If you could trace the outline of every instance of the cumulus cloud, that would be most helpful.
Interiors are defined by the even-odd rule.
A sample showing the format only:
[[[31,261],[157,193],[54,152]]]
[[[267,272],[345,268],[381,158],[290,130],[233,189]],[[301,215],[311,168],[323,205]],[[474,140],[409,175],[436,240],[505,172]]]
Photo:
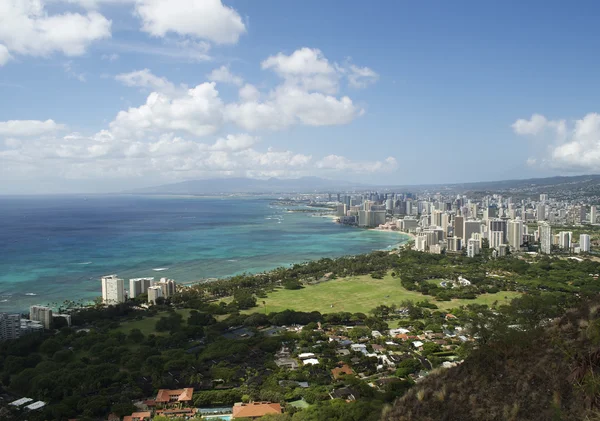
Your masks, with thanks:
[[[244,102],[248,102],[257,101],[260,97],[260,93],[259,91],[254,85],[250,84],[245,84],[244,86],[239,89],[239,94],[240,100]]]
[[[154,36],[163,37],[169,33],[173,33],[183,36],[189,36],[210,41],[219,44],[235,44],[241,35],[246,32],[246,27],[237,11],[230,7],[223,5],[221,0],[204,0],[200,1],[178,0],[138,0],[135,7],[136,13],[142,20],[142,30]]]
[[[295,51],[290,55],[286,55],[282,53],[269,57],[261,63],[261,68],[272,70],[285,80],[287,84],[297,86],[305,90],[335,94],[338,90],[338,83],[340,75],[319,49],[313,49],[304,47]]]
[[[154,90],[160,92],[173,93],[177,91],[175,85],[163,77],[159,77],[153,74],[149,69],[145,68],[145,69],[119,74],[115,76],[115,80],[120,82],[129,87],[137,87]]]
[[[541,157],[532,157],[528,159],[528,164],[535,165],[539,164],[567,171],[600,171],[600,113],[589,113],[582,118],[569,123],[564,120],[549,120],[542,115],[536,114],[529,120],[518,120],[513,124],[513,128],[517,134],[539,136],[547,140],[547,146]]]
[[[205,136],[215,133],[222,124],[223,104],[215,87],[215,83],[204,83],[188,90],[183,96],[174,97],[164,93],[153,92],[149,95],[145,104],[139,107],[132,107],[125,111],[119,112],[116,118],[110,125],[111,129],[121,134],[141,136],[150,131],[182,131],[198,136]]]
[[[229,83],[239,86],[243,85],[243,78],[232,74],[227,66],[224,65],[220,67],[213,70],[207,76],[208,80],[216,82]]]
[[[111,22],[95,10],[84,14],[66,12],[61,14],[50,14],[44,9],[44,0],[2,0],[0,4],[0,42],[8,52],[13,54],[33,56],[48,56],[54,53],[60,53],[70,56],[78,56],[84,54],[91,43],[111,36]],[[7,52],[3,51],[0,55],[6,56]]]
[[[548,120],[545,116],[538,114],[533,114],[530,119],[519,119],[512,124],[511,126],[516,134],[523,135],[538,135],[548,129],[550,129],[563,136],[566,132],[566,124],[565,120]]]
[[[12,58],[9,52],[7,47],[2,44],[0,44],[0,66],[2,66],[5,64]]]
[[[0,122],[0,136],[13,136],[17,137],[28,136],[39,136],[48,133],[52,133],[60,130],[64,130],[67,126],[55,123],[51,118],[45,121],[33,120],[12,120]]]
[[[23,142],[12,140],[6,143],[8,149],[0,150],[0,179],[5,175],[20,179],[38,178],[44,176],[53,178],[78,180],[93,179],[127,179],[160,176],[161,181],[229,176],[254,177],[295,177],[306,175],[356,172],[357,173],[388,171],[396,164],[393,158],[372,162],[356,162],[341,156],[331,155],[315,162],[313,156],[292,151],[269,148],[262,150],[256,149],[258,138],[245,133],[231,134],[217,139],[213,142],[198,142],[168,133],[163,134],[152,140],[120,137],[107,129],[90,136],[74,133],[64,136],[48,136]]]

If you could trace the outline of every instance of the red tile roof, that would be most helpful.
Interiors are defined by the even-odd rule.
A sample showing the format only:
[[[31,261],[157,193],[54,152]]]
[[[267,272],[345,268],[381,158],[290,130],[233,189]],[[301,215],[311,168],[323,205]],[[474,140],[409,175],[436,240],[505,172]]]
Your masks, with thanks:
[[[157,403],[161,403],[190,401],[192,400],[194,389],[192,388],[183,388],[185,389],[172,390],[164,389],[160,389],[155,400]]]
[[[258,418],[263,416],[267,414],[278,414],[282,413],[282,409],[280,403],[260,402],[254,402],[250,403],[236,403],[233,410],[232,418]]]

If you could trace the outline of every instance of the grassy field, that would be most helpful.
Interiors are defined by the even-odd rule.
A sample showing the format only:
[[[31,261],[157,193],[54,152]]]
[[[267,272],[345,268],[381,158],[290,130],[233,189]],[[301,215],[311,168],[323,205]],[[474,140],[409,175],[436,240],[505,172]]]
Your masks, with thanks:
[[[127,321],[122,323],[117,330],[127,334],[134,329],[138,329],[145,335],[153,334],[158,335],[167,335],[169,332],[156,332],[155,327],[156,323],[161,317],[165,317],[169,313],[163,312],[165,313],[160,313],[155,316],[151,317],[144,318],[140,320]],[[185,324],[191,310],[189,309],[179,309],[175,311],[183,316],[183,323]]]
[[[265,307],[262,302],[266,301],[266,312],[279,312],[286,309],[301,311],[318,311],[322,313],[343,312],[358,312],[367,313],[377,306],[383,304],[388,305],[399,304],[404,300],[420,301],[426,299],[432,301],[441,309],[453,308],[468,304],[476,303],[489,305],[496,301],[500,302],[507,302],[518,296],[519,293],[502,291],[495,294],[484,294],[473,300],[434,301],[432,297],[423,295],[417,292],[409,291],[402,287],[399,280],[388,275],[381,279],[373,279],[370,275],[338,279],[306,287],[300,290],[291,290],[279,289],[269,294],[267,298],[258,300],[259,306],[246,312],[265,312]]]

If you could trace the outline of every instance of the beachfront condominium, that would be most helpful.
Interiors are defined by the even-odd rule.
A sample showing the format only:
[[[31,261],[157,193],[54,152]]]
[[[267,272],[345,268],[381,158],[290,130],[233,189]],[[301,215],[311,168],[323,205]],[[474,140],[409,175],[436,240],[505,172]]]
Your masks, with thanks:
[[[11,340],[16,339],[20,337],[20,326],[21,328],[20,319],[20,315],[18,314],[0,313],[0,340]]]
[[[163,297],[168,298],[174,295],[176,291],[176,283],[174,280],[165,278],[161,278],[161,279],[157,286],[161,288]]]
[[[41,322],[45,329],[49,329],[51,328],[53,316],[51,307],[41,306],[35,305],[30,307],[30,315],[29,320],[34,321]]]
[[[148,303],[155,304],[158,298],[163,297],[163,294],[161,286],[156,285],[158,286],[153,286],[149,287],[147,292],[148,294]]]
[[[129,298],[133,299],[139,295],[146,294],[150,286],[154,285],[154,280],[153,276],[148,278],[134,278],[129,280]]]
[[[103,303],[111,305],[117,304],[125,302],[124,280],[116,276],[118,275],[109,275],[101,278],[102,288],[102,295]]]
[[[552,230],[550,224],[546,223],[541,223],[539,229],[540,249],[541,253],[550,254],[552,246],[553,241]]]

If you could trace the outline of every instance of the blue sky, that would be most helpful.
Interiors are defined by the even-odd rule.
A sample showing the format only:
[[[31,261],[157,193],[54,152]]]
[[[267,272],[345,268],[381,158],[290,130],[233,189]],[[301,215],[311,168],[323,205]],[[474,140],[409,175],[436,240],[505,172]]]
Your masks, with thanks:
[[[0,0],[0,193],[100,192],[200,178],[227,177],[295,177],[308,175],[384,184],[414,184],[487,180],[598,172],[600,165],[600,116],[596,114],[600,88],[597,82],[600,34],[596,20],[600,7],[596,2],[411,2],[383,1],[368,3],[353,1],[147,0]]]

